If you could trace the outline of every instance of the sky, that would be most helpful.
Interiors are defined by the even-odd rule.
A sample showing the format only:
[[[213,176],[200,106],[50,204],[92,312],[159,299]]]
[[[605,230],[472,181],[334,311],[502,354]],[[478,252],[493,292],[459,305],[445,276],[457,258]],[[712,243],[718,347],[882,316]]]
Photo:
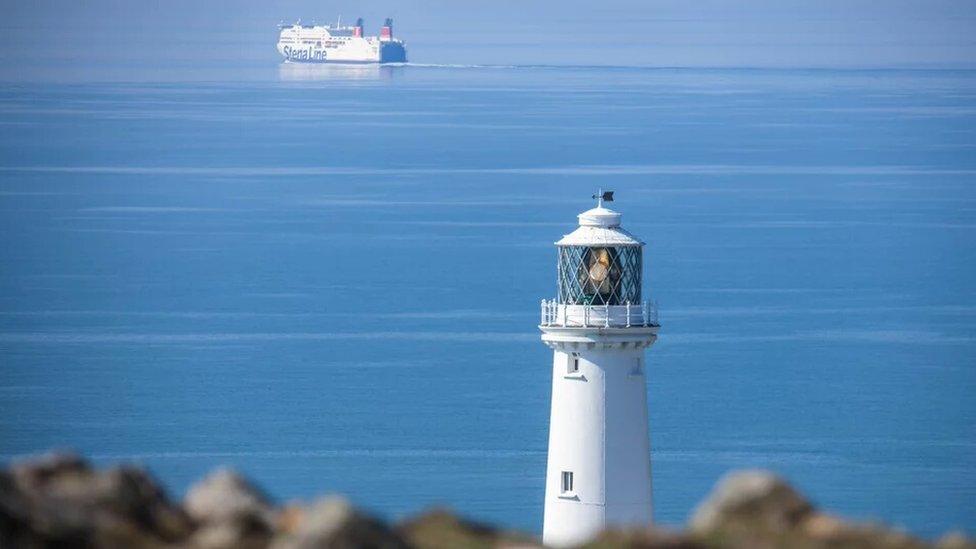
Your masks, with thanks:
[[[263,67],[279,62],[274,46],[278,21],[331,21],[341,14],[346,20],[364,16],[368,34],[375,34],[384,16],[395,17],[397,35],[406,40],[412,63],[531,65],[535,64],[691,67],[976,68],[976,1],[948,0],[907,1],[823,0],[655,0],[545,1],[483,0],[318,1],[142,0],[34,0],[7,5],[0,28],[0,78],[9,81],[66,75],[80,79],[130,75],[165,78],[196,68]]]

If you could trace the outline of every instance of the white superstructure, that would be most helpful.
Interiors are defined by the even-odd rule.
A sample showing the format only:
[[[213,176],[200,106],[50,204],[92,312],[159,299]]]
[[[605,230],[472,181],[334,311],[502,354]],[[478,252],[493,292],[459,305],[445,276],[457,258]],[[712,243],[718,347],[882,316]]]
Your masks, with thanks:
[[[287,62],[300,63],[389,63],[406,62],[406,50],[403,42],[393,37],[392,19],[387,18],[378,37],[365,37],[363,33],[363,21],[360,17],[354,26],[330,25],[305,25],[298,23],[291,25],[281,25],[277,49]]]
[[[552,394],[543,534],[544,545],[565,546],[583,543],[608,526],[640,526],[650,524],[652,516],[650,450],[644,353],[656,340],[658,328],[656,309],[642,298],[642,242],[620,227],[620,214],[603,206],[603,199],[612,200],[612,193],[600,193],[598,206],[579,215],[579,227],[556,243],[558,254],[558,298],[542,302],[541,338],[553,351]]]

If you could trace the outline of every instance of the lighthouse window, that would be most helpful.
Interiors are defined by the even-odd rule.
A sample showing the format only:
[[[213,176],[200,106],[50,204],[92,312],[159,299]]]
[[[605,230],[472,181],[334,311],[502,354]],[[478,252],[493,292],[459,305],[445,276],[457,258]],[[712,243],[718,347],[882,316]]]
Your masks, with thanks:
[[[561,491],[563,494],[572,493],[573,491],[573,472],[569,471],[563,471],[561,474]]]
[[[559,282],[559,301],[566,304],[587,305],[624,305],[628,302],[635,305],[640,303],[641,292],[642,251],[640,246],[601,247],[597,246],[561,246],[559,250],[558,278]]]
[[[573,353],[569,358],[567,370],[568,374],[579,374],[579,357],[578,353]]]

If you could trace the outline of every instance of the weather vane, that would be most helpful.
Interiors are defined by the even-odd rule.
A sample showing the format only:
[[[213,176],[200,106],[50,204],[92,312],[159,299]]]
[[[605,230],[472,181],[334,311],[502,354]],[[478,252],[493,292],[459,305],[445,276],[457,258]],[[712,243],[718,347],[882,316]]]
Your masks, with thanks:
[[[613,202],[613,195],[614,191],[603,191],[601,187],[601,189],[599,189],[597,194],[592,195],[592,198],[598,200],[598,207],[602,207],[604,201],[609,202]]]

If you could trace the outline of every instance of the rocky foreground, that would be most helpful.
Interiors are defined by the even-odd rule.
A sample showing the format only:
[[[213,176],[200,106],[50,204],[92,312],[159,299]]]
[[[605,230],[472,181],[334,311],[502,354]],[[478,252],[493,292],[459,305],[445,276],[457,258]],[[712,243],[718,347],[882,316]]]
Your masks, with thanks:
[[[105,548],[294,549],[317,548],[447,548],[542,547],[533,537],[463,520],[447,511],[431,511],[403,523],[390,525],[357,510],[341,497],[327,497],[308,505],[274,506],[262,492],[231,471],[217,471],[190,489],[182,503],[173,502],[145,470],[124,466],[98,471],[77,456],[58,454],[16,464],[0,472],[0,548]],[[903,548],[976,549],[976,544],[959,534],[950,534],[933,544],[892,529],[876,525],[850,523],[816,510],[805,498],[772,473],[749,470],[728,475],[695,512],[685,532],[673,532],[654,528],[626,531],[608,531],[585,547],[597,548],[612,547],[677,549],[712,548]]]

